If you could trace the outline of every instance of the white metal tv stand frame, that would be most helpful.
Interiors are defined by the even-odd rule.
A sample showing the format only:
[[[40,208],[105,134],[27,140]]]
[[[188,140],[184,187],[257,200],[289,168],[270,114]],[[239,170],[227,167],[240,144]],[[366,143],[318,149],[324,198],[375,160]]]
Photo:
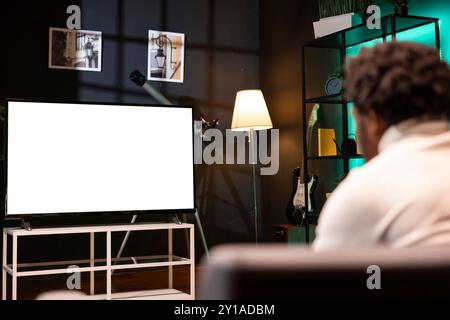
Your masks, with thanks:
[[[12,278],[12,285],[11,296],[12,300],[17,300],[17,277],[63,274],[67,274],[71,272],[67,267],[71,265],[79,266],[76,271],[90,273],[90,295],[86,295],[86,299],[98,300],[104,299],[108,300],[115,299],[137,299],[142,300],[146,299],[169,300],[177,299],[184,300],[195,299],[195,264],[194,225],[185,223],[180,224],[174,223],[149,223],[145,224],[137,224],[92,226],[37,228],[30,231],[20,228],[3,228],[3,236],[2,301],[7,299],[7,280],[8,273]],[[20,237],[55,235],[64,235],[76,234],[90,234],[90,260],[57,261],[40,263],[18,263],[18,241]],[[126,258],[112,258],[111,247],[111,236],[112,232],[152,231],[167,230],[168,242],[168,250],[167,255]],[[125,270],[145,268],[156,268],[158,267],[168,267],[168,285],[166,289],[129,292],[112,293],[112,270]],[[189,229],[189,257],[181,257],[173,255],[173,231],[179,229]],[[173,266],[190,265],[190,292],[186,293],[173,288]],[[106,233],[106,259],[95,259],[95,237],[96,233]],[[95,294],[94,275],[96,271],[106,271],[106,294]],[[12,237],[12,259],[8,264],[8,237]]]

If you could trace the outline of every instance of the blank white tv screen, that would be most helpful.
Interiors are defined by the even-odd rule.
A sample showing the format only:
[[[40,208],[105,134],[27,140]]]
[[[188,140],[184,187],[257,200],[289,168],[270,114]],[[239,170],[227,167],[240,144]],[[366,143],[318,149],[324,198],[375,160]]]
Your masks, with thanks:
[[[7,215],[16,215],[137,211],[164,212],[175,210],[190,211],[194,209],[193,118],[192,108],[184,107],[51,103],[9,101],[7,120]]]

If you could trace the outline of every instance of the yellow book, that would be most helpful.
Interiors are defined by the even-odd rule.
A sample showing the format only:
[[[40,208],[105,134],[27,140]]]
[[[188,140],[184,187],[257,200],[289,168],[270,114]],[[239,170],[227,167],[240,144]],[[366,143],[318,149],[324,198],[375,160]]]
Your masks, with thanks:
[[[334,141],[335,139],[335,130],[333,129],[327,129],[319,128],[318,131],[318,142],[319,156],[336,156],[337,154],[336,145]]]

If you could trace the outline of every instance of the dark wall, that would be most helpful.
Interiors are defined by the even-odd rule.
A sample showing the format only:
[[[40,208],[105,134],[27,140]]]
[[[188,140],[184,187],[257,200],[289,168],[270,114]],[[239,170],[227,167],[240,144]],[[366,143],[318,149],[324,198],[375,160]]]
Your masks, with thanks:
[[[274,126],[280,129],[280,169],[278,174],[273,176],[266,176],[262,178],[262,205],[265,233],[266,239],[273,239],[273,225],[287,223],[285,211],[291,193],[292,175],[292,170],[302,164],[302,141],[301,126],[302,122],[301,109],[302,88],[301,83],[301,46],[307,41],[314,39],[312,24],[318,17],[317,1],[303,0],[261,0],[260,5],[261,14],[260,27],[260,48],[261,53],[260,72],[261,89],[264,93]]]
[[[78,3],[79,1],[60,0],[51,2],[23,1],[10,1],[1,3],[0,18],[2,45],[0,64],[1,75],[0,80],[0,102],[9,97],[15,97],[35,99],[58,99],[77,100],[77,85],[78,74],[73,72],[60,72],[48,69],[48,26],[64,27],[66,18],[65,12],[68,5]]]
[[[183,84],[153,82],[154,86],[176,103],[188,103],[194,105],[198,113],[204,114],[210,119],[219,118],[221,131],[230,128],[235,95],[238,90],[259,87],[259,0],[126,0],[30,1],[10,1],[1,4],[0,17],[2,37],[0,91],[1,102],[7,97],[51,100],[116,102],[131,103],[153,103],[152,98],[129,80],[128,76],[131,71],[138,69],[145,74],[147,69],[147,35],[149,29],[186,33],[185,79]],[[198,165],[197,170],[197,202],[200,214],[210,246],[226,242],[244,242],[253,239],[252,215],[251,170],[249,166],[210,166]],[[80,4],[82,11],[82,29],[103,32],[103,59],[102,72],[86,72],[48,69],[48,27],[66,27],[66,7],[72,4]],[[31,242],[25,239],[21,246],[21,252],[28,260],[54,258],[55,253],[60,258],[74,258],[77,254],[86,257],[88,242],[83,236],[69,241],[65,238],[48,240],[40,239]],[[137,234],[132,236],[126,254],[132,255],[142,251],[159,238]],[[82,220],[86,223],[112,221],[103,217]],[[159,216],[146,216],[140,220],[159,221],[166,218]],[[78,223],[81,219],[57,219],[57,223]],[[197,257],[203,256],[203,250],[197,237]],[[129,221],[130,216],[111,219],[115,222]],[[112,249],[118,249],[121,238],[116,237]],[[177,182],[173,180],[175,197]],[[35,250],[42,246],[46,251]],[[188,221],[193,222],[192,217],[187,217]]]

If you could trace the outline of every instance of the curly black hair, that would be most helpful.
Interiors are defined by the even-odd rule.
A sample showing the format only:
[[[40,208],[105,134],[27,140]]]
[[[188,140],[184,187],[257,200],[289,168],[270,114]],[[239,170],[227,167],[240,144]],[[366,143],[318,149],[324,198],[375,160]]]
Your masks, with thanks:
[[[394,41],[387,43],[379,44],[372,48],[364,48],[357,57],[349,60],[345,67],[344,95],[349,101],[353,101],[354,105],[358,112],[364,114],[370,109],[388,124],[393,125],[411,118],[424,117],[431,119],[438,119],[450,116],[450,70],[448,65],[440,59],[440,55],[435,49],[415,43]]]

